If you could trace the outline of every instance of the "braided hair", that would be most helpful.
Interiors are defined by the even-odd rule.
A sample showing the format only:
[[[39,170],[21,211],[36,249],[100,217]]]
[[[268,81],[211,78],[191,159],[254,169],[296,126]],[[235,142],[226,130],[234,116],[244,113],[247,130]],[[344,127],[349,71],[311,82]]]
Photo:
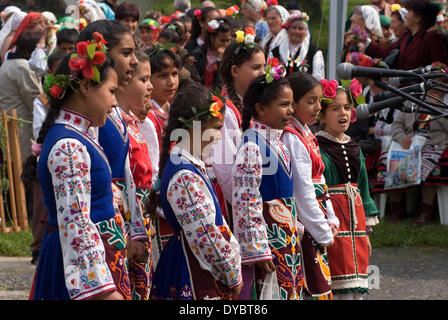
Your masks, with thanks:
[[[247,130],[250,126],[251,118],[257,118],[257,113],[255,107],[257,103],[264,105],[268,105],[277,98],[281,88],[284,86],[289,86],[289,82],[286,78],[282,77],[269,83],[266,80],[266,75],[260,75],[252,81],[244,97],[243,101],[242,124],[242,128],[243,132]]]
[[[244,62],[249,61],[252,57],[254,53],[263,52],[262,48],[258,45],[252,48],[244,46],[235,41],[228,46],[224,52],[222,60],[220,66],[220,75],[227,90],[228,97],[239,111],[242,112],[243,108],[242,102],[237,93],[234,87],[234,79],[232,75],[232,66],[241,66]]]

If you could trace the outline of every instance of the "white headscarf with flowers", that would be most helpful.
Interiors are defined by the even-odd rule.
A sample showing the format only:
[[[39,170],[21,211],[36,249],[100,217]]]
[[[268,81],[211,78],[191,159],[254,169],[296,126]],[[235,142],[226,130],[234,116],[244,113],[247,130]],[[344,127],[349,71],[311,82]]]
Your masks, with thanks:
[[[270,44],[270,49],[274,48],[279,45],[284,41],[288,41],[288,36],[286,31],[287,30],[283,29],[275,36],[269,31],[266,35],[262,41],[261,45],[263,49],[267,46],[266,45],[273,36],[274,38]],[[289,17],[289,12],[282,6],[278,5],[274,5],[269,7],[269,8],[274,7],[280,15],[283,24],[286,22]]]
[[[362,7],[361,5],[362,16],[364,20],[367,29],[373,33],[375,35],[381,38],[383,37],[379,15],[378,11],[373,6],[367,5],[363,5]]]

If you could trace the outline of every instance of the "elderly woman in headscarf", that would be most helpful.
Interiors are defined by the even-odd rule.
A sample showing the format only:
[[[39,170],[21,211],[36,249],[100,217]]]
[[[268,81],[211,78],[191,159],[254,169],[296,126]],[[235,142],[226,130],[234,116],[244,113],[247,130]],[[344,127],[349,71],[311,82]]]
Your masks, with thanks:
[[[270,5],[264,12],[264,16],[266,21],[268,25],[269,31],[263,39],[261,45],[266,57],[268,57],[272,49],[276,47],[281,43],[288,40],[288,36],[286,30],[282,28],[283,23],[285,23],[289,17],[289,13],[283,6],[277,5]]]
[[[12,14],[7,20],[3,27],[0,31],[0,60],[2,64],[3,62],[7,51],[8,51],[11,42],[20,24],[27,14],[24,12],[20,11]]]
[[[351,23],[350,30],[345,34],[344,43],[344,51],[342,56],[344,60],[347,53],[359,51],[363,51],[364,49],[363,43],[360,43],[359,39],[363,39],[364,41],[369,38],[373,41],[377,41],[383,37],[380,20],[380,17],[378,11],[375,7],[368,5],[361,6],[355,6],[352,11],[352,15],[350,18]]]
[[[318,80],[325,78],[325,65],[322,51],[311,44],[311,39],[308,26],[309,16],[304,12],[298,10],[294,10],[282,27],[287,31],[288,40],[283,42],[272,50],[268,58],[274,57],[278,59],[286,66],[287,75],[297,71],[306,72],[313,75]]]

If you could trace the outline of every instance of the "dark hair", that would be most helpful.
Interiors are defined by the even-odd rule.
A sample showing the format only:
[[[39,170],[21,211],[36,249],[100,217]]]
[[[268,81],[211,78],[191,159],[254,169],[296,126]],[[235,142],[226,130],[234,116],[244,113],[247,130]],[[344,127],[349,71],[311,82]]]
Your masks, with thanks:
[[[403,23],[404,22],[402,18],[400,12],[399,14],[399,10],[394,10],[396,11],[391,12],[391,16],[396,16],[399,20],[400,21]]]
[[[427,0],[409,0],[404,3],[404,7],[409,11],[410,10],[414,12],[418,16],[422,19],[424,29],[428,29],[435,25],[437,16],[440,10],[440,8],[438,5]]]
[[[171,141],[171,135],[174,130],[180,128],[186,128],[185,124],[182,121],[178,120],[179,118],[190,119],[195,115],[191,107],[207,103],[209,99],[210,90],[199,83],[190,79],[186,79],[182,84],[173,102],[170,107],[168,119],[168,123],[165,129],[162,143],[160,156],[158,178],[161,179],[165,165],[168,159],[171,146],[174,141]],[[156,208],[160,203],[160,199],[156,191],[152,191],[145,204],[145,216],[156,216]]]
[[[256,118],[257,116],[255,105],[259,103],[263,105],[268,105],[277,98],[281,87],[285,86],[289,86],[289,81],[285,78],[280,78],[279,80],[275,80],[269,83],[266,80],[266,75],[260,75],[252,81],[244,97],[243,101],[242,124],[242,128],[243,132],[249,128],[252,118]]]
[[[206,18],[210,12],[215,11],[219,12],[216,8],[212,7],[206,7],[201,9],[201,19],[197,19],[197,17],[196,16],[193,20],[192,27],[192,32],[191,39],[195,39],[198,38],[201,33],[202,30],[199,22],[201,21],[205,21],[207,19]],[[195,10],[191,9],[190,8],[189,12],[193,12],[193,16]]]
[[[25,29],[19,36],[15,44],[16,46],[16,55],[27,60],[30,59],[32,53],[36,47],[43,35],[43,31],[39,29],[30,30],[32,29]]]
[[[228,19],[224,17],[220,18],[215,19],[219,24],[219,26],[214,33],[208,31],[205,40],[204,47],[205,51],[211,47],[212,43],[212,39],[216,37],[219,33],[230,33],[231,31],[232,30]]]
[[[36,142],[42,144],[48,131],[54,123],[58,115],[61,108],[64,104],[74,93],[79,87],[79,81],[75,80],[82,80],[82,74],[83,73],[79,72],[77,78],[70,81],[70,85],[66,87],[64,95],[59,99],[55,99],[51,96],[49,102],[49,107],[48,112],[46,118],[41,127],[38,138],[37,137]],[[71,55],[76,52],[74,50],[72,53],[66,54],[59,64],[54,75],[59,75],[59,74],[71,76],[72,72],[68,65]],[[91,84],[96,87],[102,86],[100,85],[107,77],[109,69],[113,67],[113,62],[108,56],[106,60],[102,66],[98,67],[99,72],[101,81],[99,84],[91,80]]]
[[[336,95],[341,92],[343,92],[347,95],[347,99],[349,103],[353,105],[349,92],[344,87],[340,86],[338,86],[336,90]],[[321,102],[321,107],[322,113],[324,113],[329,105],[332,103],[328,102],[327,102],[323,100]]]
[[[298,102],[305,94],[317,86],[321,86],[320,82],[312,75],[305,72],[298,71],[291,74],[287,76],[287,78],[290,84],[291,88],[293,92],[293,98],[294,102]]]
[[[170,43],[179,44],[181,43],[181,39],[180,35],[177,31],[167,27],[168,26],[165,26],[159,35],[159,39],[161,38],[168,39],[169,44]]]
[[[51,69],[52,71],[56,71],[53,68],[54,63],[61,61],[65,56],[67,54],[65,51],[55,50],[48,58],[47,64],[49,69]]]
[[[151,72],[153,74],[171,66],[172,65],[180,70],[181,66],[181,61],[178,55],[170,50],[160,50],[156,52],[155,53],[150,50],[148,53],[150,58]],[[159,50],[155,48],[154,48],[151,50]],[[169,59],[169,63],[165,62]]]
[[[129,17],[133,18],[137,21],[139,21],[140,15],[138,8],[134,3],[122,2],[117,8],[115,12],[115,20],[116,20],[120,21]]]
[[[84,41],[88,41],[94,39],[93,35],[96,32],[100,33],[107,42],[106,46],[109,50],[120,42],[123,35],[127,34],[131,35],[130,31],[122,24],[119,21],[103,19],[104,20],[98,20],[90,24],[84,29],[80,33],[78,38],[78,42]]]
[[[57,43],[58,45],[62,43],[71,43],[75,44],[77,41],[79,34],[79,32],[75,29],[62,29],[56,33]]]
[[[258,44],[253,48],[249,48],[245,47],[234,41],[225,49],[222,60],[220,64],[220,75],[226,87],[228,96],[235,106],[242,112],[242,103],[235,90],[233,83],[234,80],[231,72],[232,66],[240,66],[245,62],[250,60],[253,54],[259,52],[263,52],[262,48]],[[239,50],[237,51],[238,46]]]

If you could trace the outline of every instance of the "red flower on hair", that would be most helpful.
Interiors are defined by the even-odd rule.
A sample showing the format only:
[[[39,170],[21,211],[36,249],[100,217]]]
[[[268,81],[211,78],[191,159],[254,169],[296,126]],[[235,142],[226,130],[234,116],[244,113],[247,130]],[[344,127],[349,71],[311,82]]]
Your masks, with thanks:
[[[201,15],[201,11],[200,9],[196,9],[194,12],[195,15],[198,20],[200,20],[202,18]]]
[[[353,96],[354,96],[356,100],[361,93],[362,95],[363,88],[362,90],[362,86],[358,80],[354,78],[351,83],[349,87],[349,89]]]
[[[322,79],[320,82],[323,88],[323,95],[325,98],[329,98],[331,99],[335,98],[336,94],[336,90],[338,86],[338,82],[335,80],[331,80],[329,81],[325,79]]]
[[[255,36],[255,32],[252,28],[248,27],[247,29],[246,27],[246,34],[249,34]]]
[[[62,95],[63,90],[64,89],[60,86],[56,84],[53,85],[53,86],[49,88],[50,93],[53,98],[57,100],[58,98],[59,100],[61,93]]]
[[[280,62],[279,64],[279,59],[277,58],[271,58],[269,59],[267,64],[273,67],[273,68],[279,66]]]
[[[165,24],[170,23],[172,19],[168,16],[163,16],[161,19],[161,24]]]

